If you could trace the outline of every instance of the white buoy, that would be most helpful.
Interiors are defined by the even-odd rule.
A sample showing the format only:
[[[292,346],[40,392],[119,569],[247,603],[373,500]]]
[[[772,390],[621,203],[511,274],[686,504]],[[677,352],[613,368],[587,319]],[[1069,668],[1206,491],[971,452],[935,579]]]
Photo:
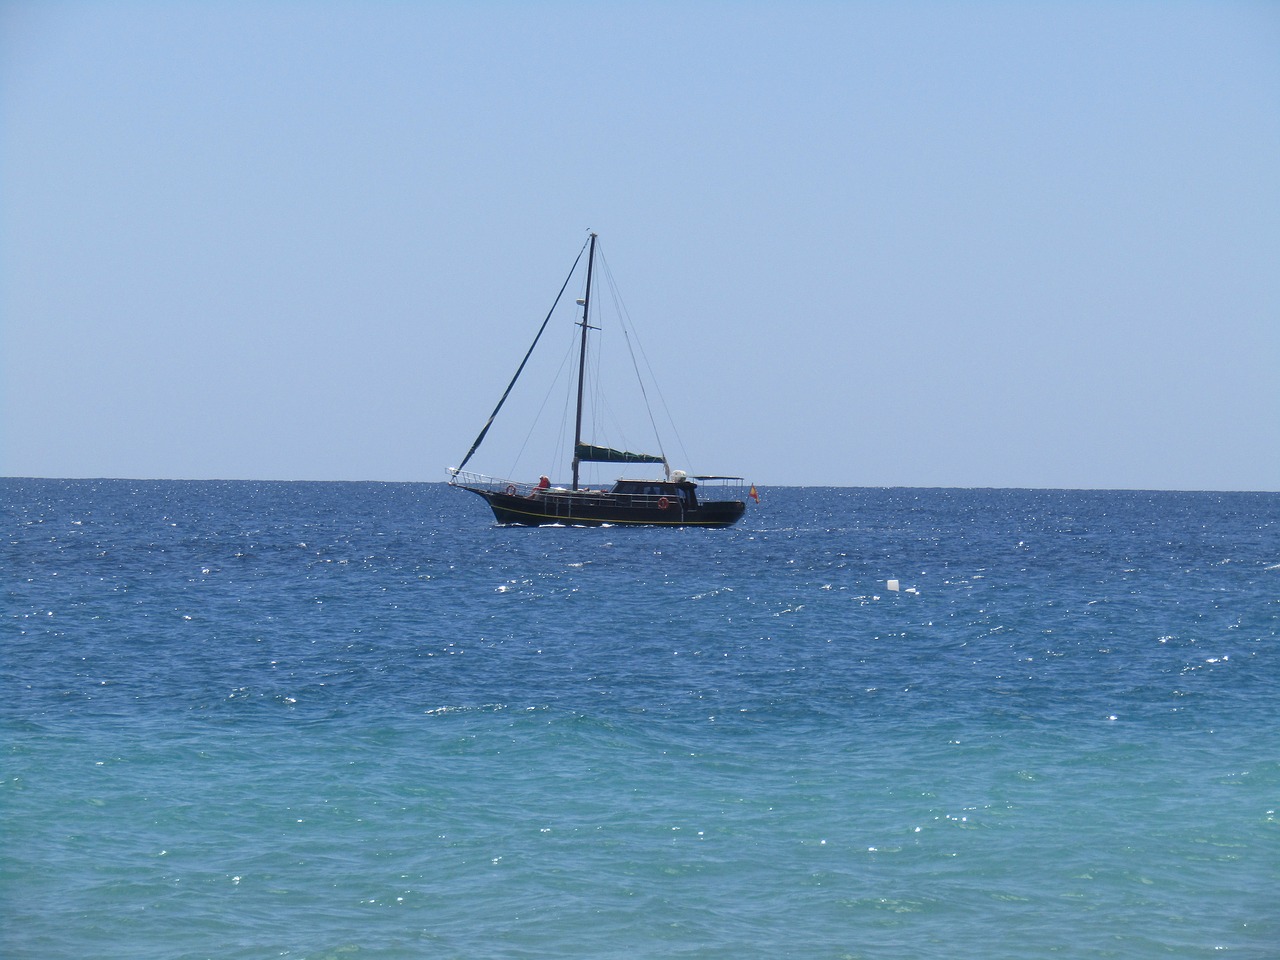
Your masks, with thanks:
[[[899,591],[900,587],[898,579],[891,579],[887,581],[887,589],[890,591]]]

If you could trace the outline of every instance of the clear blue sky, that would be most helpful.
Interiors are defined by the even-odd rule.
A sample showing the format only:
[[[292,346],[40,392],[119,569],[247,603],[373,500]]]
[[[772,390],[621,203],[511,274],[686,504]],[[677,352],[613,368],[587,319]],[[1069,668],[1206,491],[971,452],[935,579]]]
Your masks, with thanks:
[[[759,484],[1280,489],[1280,4],[1272,2],[890,3],[40,2],[0,4],[0,473],[11,476],[441,480],[468,448],[590,228],[598,231],[677,424],[693,471],[742,473]]]

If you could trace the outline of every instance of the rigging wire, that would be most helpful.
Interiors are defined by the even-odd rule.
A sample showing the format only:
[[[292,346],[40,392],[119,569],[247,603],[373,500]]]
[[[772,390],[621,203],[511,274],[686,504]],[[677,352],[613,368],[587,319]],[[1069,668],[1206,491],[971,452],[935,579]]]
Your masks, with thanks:
[[[584,243],[541,326],[512,379],[471,447],[455,471],[460,471],[472,457],[482,442],[506,400],[533,352],[572,277],[583,254],[587,248],[587,243]]]
[[[555,375],[551,380],[526,433],[509,470],[509,475],[515,476],[519,465],[528,446],[536,431],[548,404],[557,388],[563,389],[563,384],[568,383],[568,389],[564,391],[564,404],[562,410],[560,427],[555,433],[557,439],[551,462],[556,463],[562,462],[564,450],[564,437],[572,393],[572,379],[565,376],[565,371],[573,356],[573,337],[569,339],[569,348],[563,355]]]
[[[597,280],[592,302],[597,308],[594,315],[596,323],[593,327],[597,332],[588,349],[587,383],[588,410],[594,443],[621,449],[652,449],[652,443],[657,442],[660,455],[665,456],[643,379],[639,372],[628,340],[632,372],[646,409],[652,435],[651,442],[638,437],[638,446],[632,445],[628,428],[636,425],[634,418],[626,420],[618,416],[606,384],[611,384],[615,389],[611,397],[615,401],[619,398],[612,356],[608,353],[609,331],[614,328],[603,317],[605,304],[599,294],[601,281]],[[627,327],[617,288],[603,258],[602,245],[597,238],[597,258],[603,280],[608,287],[613,305],[612,318],[621,329],[625,340],[627,336]]]
[[[666,459],[660,432],[656,423],[645,385],[647,379],[642,375],[636,355],[638,349],[665,415],[686,463],[691,462],[660,385],[636,332],[634,348],[632,338],[633,325],[610,268],[597,240],[597,250],[615,307],[621,320],[620,324],[631,360],[645,403],[646,411],[659,446],[659,453]]]
[[[661,433],[657,425],[646,379],[641,370],[641,360],[686,463],[691,461],[647,355],[633,326],[608,262],[597,237],[597,249],[602,279],[607,286],[658,451],[669,468]],[[606,435],[610,423],[621,437],[621,449],[630,449],[625,428],[605,396],[603,368],[604,325],[597,320],[597,337],[591,338],[598,346],[588,350],[589,363],[583,373],[588,379],[586,395],[593,431]],[[590,242],[589,238],[580,250],[567,277],[516,372],[470,449],[455,472],[462,469],[479,447],[524,370],[573,277]],[[538,407],[532,423],[517,452],[511,470],[513,475],[538,429],[538,425],[558,385],[563,385],[566,367],[573,358],[575,342],[580,335],[574,329],[584,321],[580,320],[571,327],[570,344]],[[553,463],[560,463],[565,450],[565,436],[573,399],[572,378],[567,378],[570,386],[565,398]],[[585,275],[581,280],[581,287],[586,287]],[[598,280],[592,285],[599,291]],[[590,292],[582,290],[584,298]],[[596,441],[607,439],[601,435]]]

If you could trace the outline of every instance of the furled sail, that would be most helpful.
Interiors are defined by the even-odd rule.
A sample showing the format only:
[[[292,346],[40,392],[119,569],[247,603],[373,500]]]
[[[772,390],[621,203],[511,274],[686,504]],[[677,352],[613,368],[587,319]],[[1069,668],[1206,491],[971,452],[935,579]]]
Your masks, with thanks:
[[[533,341],[503,394],[477,437],[455,471],[461,471],[476,452],[523,371],[539,340],[546,328],[564,292],[573,276],[582,255],[588,249],[585,242],[567,277]]]
[[[666,463],[664,456],[618,450],[612,448],[584,443],[580,443],[575,446],[575,458],[581,461],[607,463]]]

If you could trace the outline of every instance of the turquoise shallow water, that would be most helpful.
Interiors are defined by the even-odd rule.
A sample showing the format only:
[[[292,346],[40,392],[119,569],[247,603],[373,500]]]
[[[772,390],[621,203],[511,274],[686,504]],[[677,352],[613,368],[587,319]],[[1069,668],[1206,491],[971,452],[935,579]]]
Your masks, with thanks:
[[[496,529],[479,500],[439,485],[4,480],[3,803],[0,951],[5,957],[857,957],[1198,957],[1275,958],[1280,937],[1280,662],[1280,494],[770,489],[732,531]]]

